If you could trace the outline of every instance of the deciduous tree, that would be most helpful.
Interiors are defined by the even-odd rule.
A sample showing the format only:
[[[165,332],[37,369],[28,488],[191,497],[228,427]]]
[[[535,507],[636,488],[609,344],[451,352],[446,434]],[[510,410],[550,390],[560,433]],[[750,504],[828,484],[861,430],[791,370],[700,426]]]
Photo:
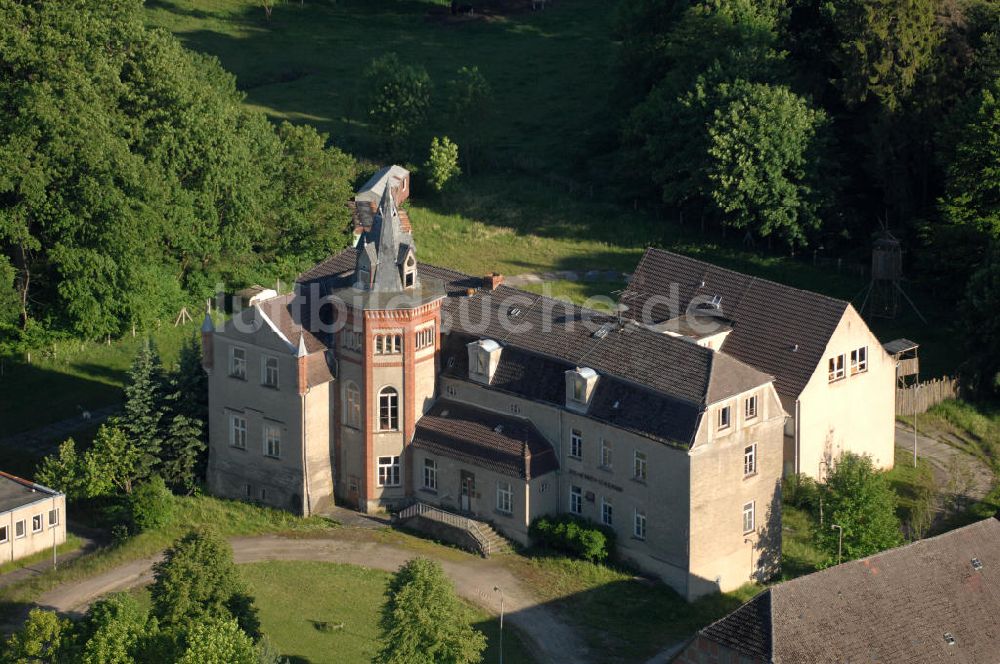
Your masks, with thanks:
[[[367,119],[373,134],[379,137],[383,148],[392,155],[399,155],[415,130],[424,123],[429,109],[432,90],[432,82],[426,70],[421,66],[405,64],[395,53],[387,53],[375,58],[365,70],[363,80]]]
[[[902,544],[901,525],[896,514],[897,497],[884,473],[876,470],[870,457],[846,453],[838,460],[821,488],[826,519],[823,526],[818,526],[816,533],[818,545],[829,555],[829,562],[836,563],[841,534],[830,525],[834,524],[843,527],[842,560],[850,560],[867,556]]]

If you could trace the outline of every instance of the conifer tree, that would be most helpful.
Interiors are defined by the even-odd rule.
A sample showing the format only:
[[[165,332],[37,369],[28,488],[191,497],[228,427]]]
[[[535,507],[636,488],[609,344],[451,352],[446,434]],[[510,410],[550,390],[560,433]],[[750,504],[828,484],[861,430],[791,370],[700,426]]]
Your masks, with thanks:
[[[136,355],[129,371],[127,383],[124,391],[125,399],[124,414],[120,422],[120,427],[142,454],[139,463],[139,477],[148,477],[159,464],[162,441],[161,421],[163,416],[162,409],[164,378],[162,364],[157,350],[153,341],[147,341]]]

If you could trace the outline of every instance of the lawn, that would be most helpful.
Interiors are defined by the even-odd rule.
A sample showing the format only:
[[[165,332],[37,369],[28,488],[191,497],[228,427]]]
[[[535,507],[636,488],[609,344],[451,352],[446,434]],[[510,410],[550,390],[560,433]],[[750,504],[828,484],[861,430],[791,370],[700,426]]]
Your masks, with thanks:
[[[558,556],[532,555],[511,557],[506,561],[522,579],[533,588],[539,597],[549,602],[584,635],[596,662],[629,662],[644,661],[666,647],[687,638],[699,629],[729,613],[760,591],[760,586],[748,585],[732,593],[709,595],[690,604],[665,584],[636,576],[628,570]]]
[[[114,340],[111,344],[89,341],[60,340],[32,352],[30,358],[2,358],[3,370],[0,374],[0,438],[57,421],[81,416],[82,410],[90,410],[122,401],[121,390],[128,369],[137,351],[145,341],[145,335]],[[186,339],[198,333],[202,320],[198,319],[176,328],[168,320],[149,335],[157,345],[167,367],[175,362],[180,348]]]
[[[240,566],[241,571],[259,608],[263,629],[280,652],[292,662],[366,662],[371,660],[378,646],[378,620],[384,601],[384,592],[391,575],[381,571],[333,563],[273,561]],[[483,662],[495,662],[498,658],[499,623],[470,606],[469,610],[475,625],[490,637],[490,646],[484,656]],[[530,662],[534,661],[514,631],[507,624],[504,636],[504,661],[509,662]]]

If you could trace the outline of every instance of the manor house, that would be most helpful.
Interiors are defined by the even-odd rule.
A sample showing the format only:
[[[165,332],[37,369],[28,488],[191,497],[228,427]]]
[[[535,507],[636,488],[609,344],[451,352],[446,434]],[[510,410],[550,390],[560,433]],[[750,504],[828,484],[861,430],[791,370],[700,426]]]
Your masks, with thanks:
[[[780,551],[780,493],[787,413],[770,374],[722,350],[625,316],[589,310],[507,286],[500,275],[474,276],[418,262],[413,230],[401,221],[396,199],[388,185],[355,247],[333,256],[301,275],[292,293],[257,302],[217,328],[208,316],[203,327],[204,366],[209,375],[210,441],[208,484],[215,495],[251,500],[303,514],[320,513],[336,502],[368,513],[425,504],[486,523],[517,542],[526,542],[529,523],[541,515],[576,514],[615,529],[619,555],[691,598],[716,590],[728,591],[776,572]],[[688,312],[691,329],[719,318],[710,303]]]

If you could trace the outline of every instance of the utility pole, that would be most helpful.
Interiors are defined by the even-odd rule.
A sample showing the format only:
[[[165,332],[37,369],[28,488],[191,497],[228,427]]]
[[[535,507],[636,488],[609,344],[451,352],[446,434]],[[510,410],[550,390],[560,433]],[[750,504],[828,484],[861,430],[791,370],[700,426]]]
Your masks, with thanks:
[[[836,524],[831,524],[831,529],[838,529],[839,533],[838,540],[838,565],[841,564],[842,554],[843,526]]]
[[[499,664],[503,664],[503,630],[504,608],[504,597],[502,588],[498,585],[494,587],[494,592],[498,592],[500,595],[500,600],[499,647],[498,646],[499,654]]]

